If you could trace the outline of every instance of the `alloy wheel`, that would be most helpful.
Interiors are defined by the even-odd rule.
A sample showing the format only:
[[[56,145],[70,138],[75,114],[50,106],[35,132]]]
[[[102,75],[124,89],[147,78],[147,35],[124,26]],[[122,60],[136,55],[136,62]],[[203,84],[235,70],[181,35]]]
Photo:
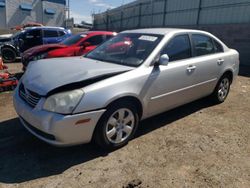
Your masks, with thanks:
[[[220,101],[224,101],[228,94],[230,86],[230,82],[228,78],[223,78],[219,86],[218,91],[218,98]]]
[[[112,143],[114,144],[118,144],[123,142],[132,134],[135,124],[135,117],[133,113],[130,109],[124,108],[120,109],[119,109],[112,114],[108,120],[106,126],[106,131],[105,131],[107,139]]]

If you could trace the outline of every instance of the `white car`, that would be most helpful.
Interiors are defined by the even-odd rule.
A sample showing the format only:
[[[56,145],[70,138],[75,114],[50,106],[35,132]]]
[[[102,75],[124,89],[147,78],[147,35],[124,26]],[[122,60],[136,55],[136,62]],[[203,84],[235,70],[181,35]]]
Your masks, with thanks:
[[[105,148],[115,148],[123,146],[132,138],[136,131],[139,121],[203,97],[209,96],[218,103],[224,102],[229,92],[231,84],[239,70],[239,55],[237,51],[229,48],[217,38],[211,34],[203,31],[179,29],[142,29],[122,32],[83,57],[49,59],[32,62],[29,66],[14,94],[14,103],[16,111],[24,127],[40,139],[48,143],[59,146],[75,145],[89,142],[93,139],[101,146]]]

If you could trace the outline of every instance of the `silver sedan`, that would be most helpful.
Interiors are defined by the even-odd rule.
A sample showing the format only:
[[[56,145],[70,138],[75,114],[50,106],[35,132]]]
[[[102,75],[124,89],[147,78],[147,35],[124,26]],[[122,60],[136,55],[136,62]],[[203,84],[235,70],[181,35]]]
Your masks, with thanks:
[[[48,143],[59,146],[66,146],[87,143],[93,140],[104,148],[117,148],[125,145],[135,134],[139,121],[198,99],[208,96],[217,103],[223,103],[228,95],[231,84],[239,70],[239,55],[237,51],[229,48],[217,38],[211,34],[203,31],[179,29],[142,29],[122,32],[83,57],[64,58],[40,60],[30,63],[14,94],[14,105],[24,127],[40,139]]]

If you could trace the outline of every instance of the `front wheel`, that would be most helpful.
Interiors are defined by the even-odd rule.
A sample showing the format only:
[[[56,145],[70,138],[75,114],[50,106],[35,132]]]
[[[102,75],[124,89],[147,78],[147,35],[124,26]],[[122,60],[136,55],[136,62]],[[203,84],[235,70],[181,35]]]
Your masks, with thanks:
[[[3,61],[7,63],[15,62],[16,58],[17,54],[16,56],[16,52],[13,48],[7,47],[3,47],[1,50]]]
[[[95,140],[98,145],[105,149],[115,149],[123,146],[127,144],[129,140],[133,137],[137,129],[139,121],[139,118],[137,110],[135,105],[134,105],[129,102],[119,102],[121,103],[116,103],[109,107],[102,117],[99,121],[96,128],[95,132],[94,137]]]
[[[223,103],[226,99],[229,93],[230,89],[231,82],[229,77],[226,75],[222,77],[217,84],[217,85],[212,95],[211,96],[213,101],[217,103]]]

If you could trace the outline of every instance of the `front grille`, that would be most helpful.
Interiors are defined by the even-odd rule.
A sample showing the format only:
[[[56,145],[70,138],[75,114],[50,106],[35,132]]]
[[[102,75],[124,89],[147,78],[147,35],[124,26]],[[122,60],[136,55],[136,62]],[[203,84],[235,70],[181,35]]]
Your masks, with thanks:
[[[41,97],[40,95],[27,89],[25,89],[24,85],[21,83],[19,87],[19,96],[29,105],[34,108],[38,103],[40,101]]]
[[[53,140],[52,141],[56,140],[54,135],[49,134],[42,131],[31,125],[26,121],[22,118],[21,117],[22,120],[29,129],[38,135],[49,140]]]

